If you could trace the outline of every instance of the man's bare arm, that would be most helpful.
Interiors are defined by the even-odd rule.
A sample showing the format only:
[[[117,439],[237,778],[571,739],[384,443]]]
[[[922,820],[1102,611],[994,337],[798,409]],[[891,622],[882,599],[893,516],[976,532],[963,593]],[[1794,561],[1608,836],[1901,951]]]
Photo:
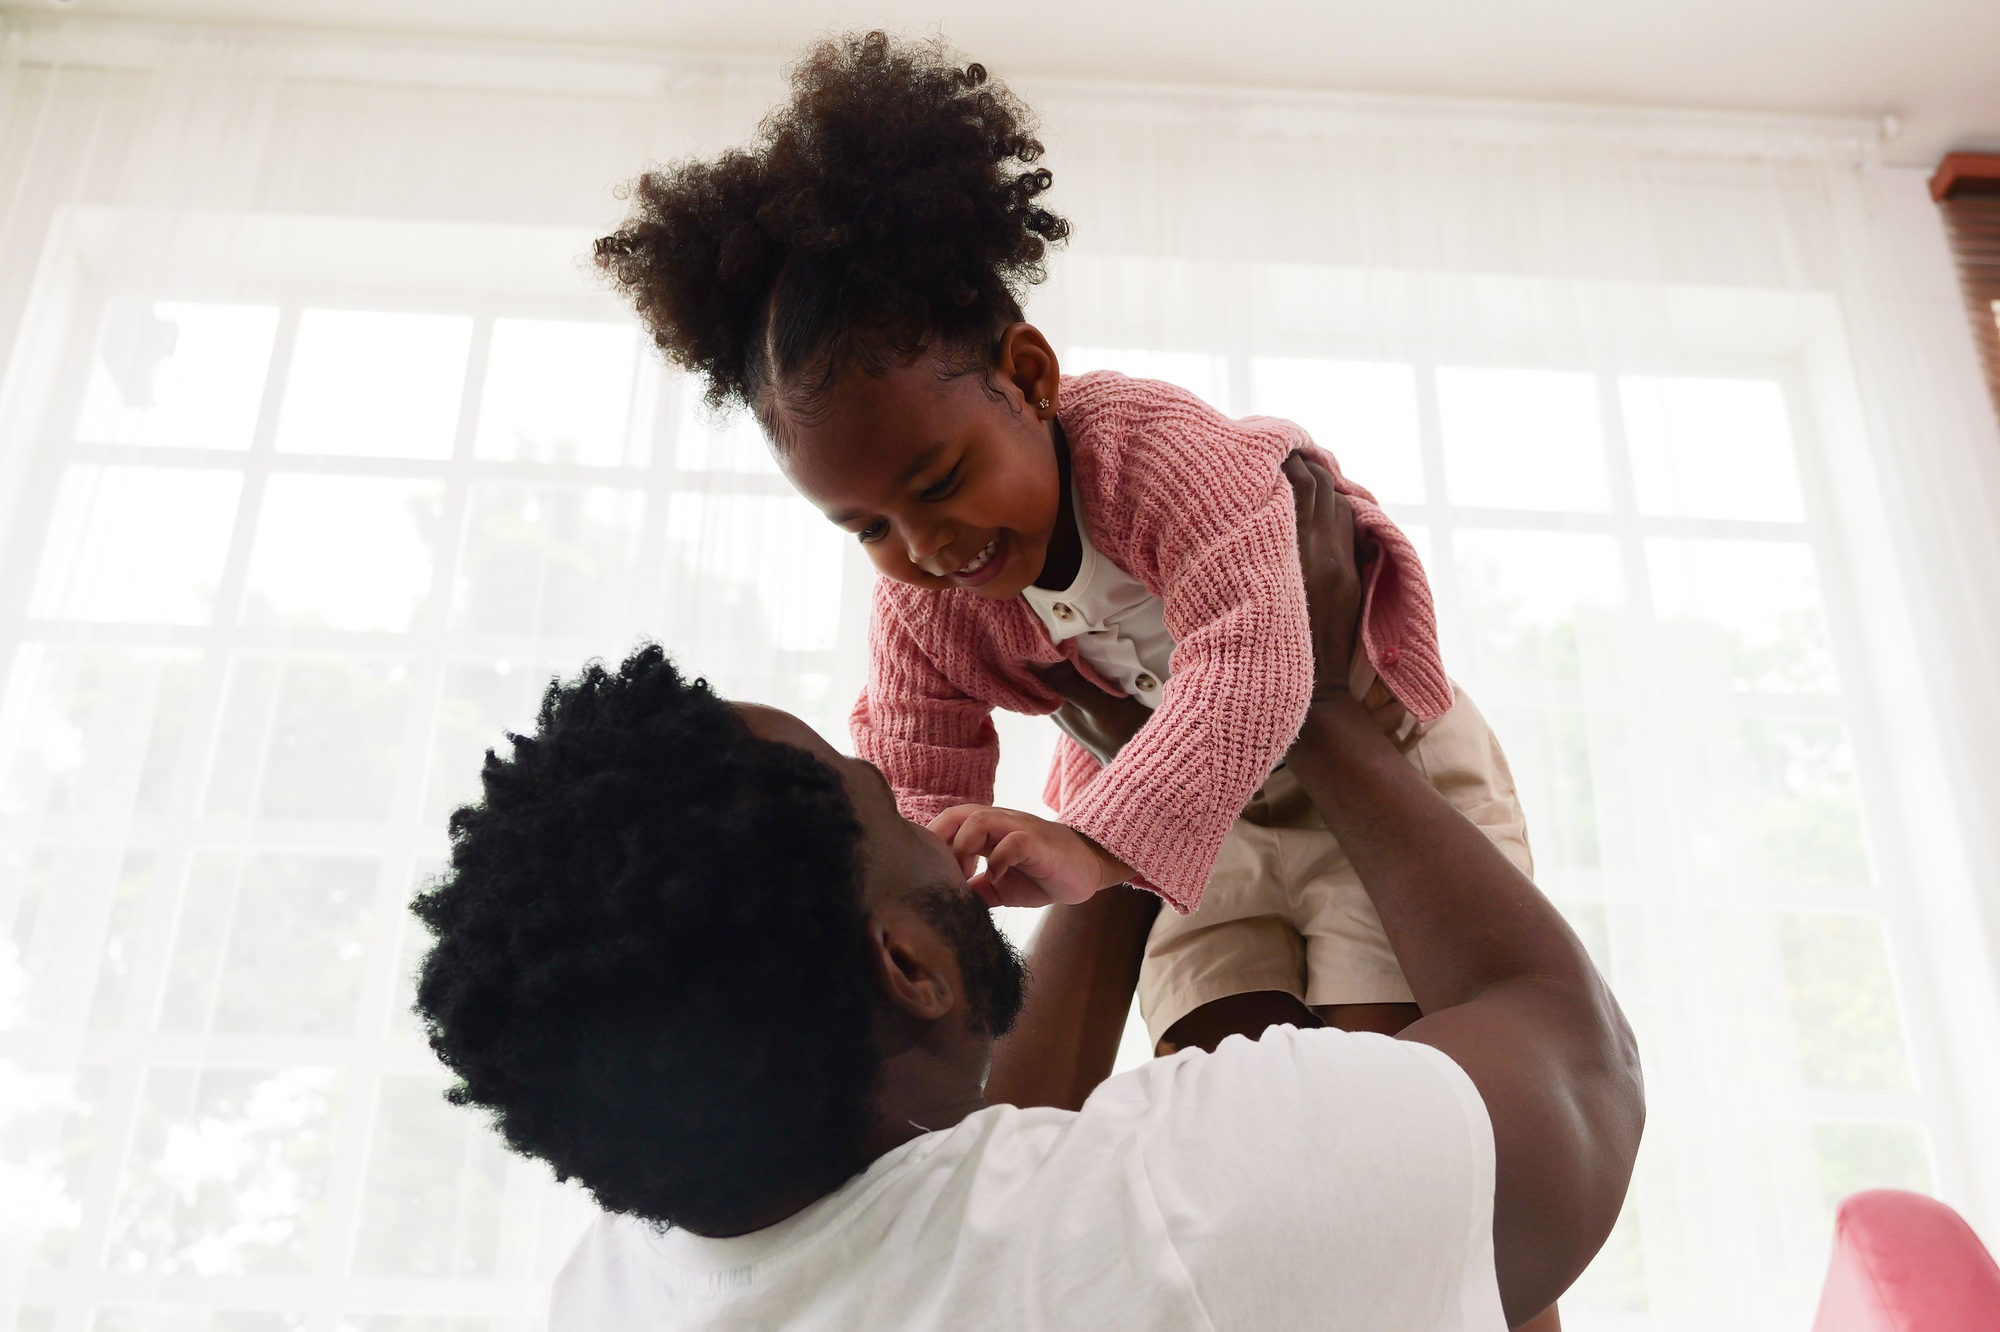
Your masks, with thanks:
[[[1510,1322],[1520,1323],[1554,1301],[1596,1253],[1617,1218],[1629,1182],[1644,1120],[1644,1095],[1636,1044],[1614,997],[1562,916],[1481,832],[1427,784],[1344,687],[1359,591],[1351,516],[1327,473],[1295,459],[1286,466],[1299,497],[1300,541],[1321,680],[1289,762],[1362,878],[1424,1015],[1398,1037],[1429,1044],[1453,1057],[1479,1090],[1493,1126],[1496,1153],[1495,1246],[1500,1292]]]
[[[986,1090],[987,1102],[1079,1109],[1092,1091],[1111,1073],[1130,1009],[1146,939],[1161,902],[1155,895],[1125,886],[1103,890],[1081,904],[1045,908],[1029,950],[1030,988],[1020,1017],[1011,1033],[996,1043]]]
[[[1112,1071],[1131,1005],[1146,939],[1161,903],[1156,896],[1125,886],[1103,890],[1083,904],[1045,908],[1028,951],[1031,988],[1015,1029],[996,1044],[987,1090],[988,1102],[1076,1109]],[[1102,763],[1108,763],[1151,714],[1141,703],[1103,692],[1066,661],[1039,671],[1041,678],[1065,700],[1055,720]]]

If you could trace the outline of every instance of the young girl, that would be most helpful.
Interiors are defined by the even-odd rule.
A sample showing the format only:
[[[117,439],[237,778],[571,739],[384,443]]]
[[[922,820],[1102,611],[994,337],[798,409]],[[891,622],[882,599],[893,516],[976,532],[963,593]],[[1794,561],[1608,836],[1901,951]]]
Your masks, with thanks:
[[[1140,983],[1141,1010],[1156,1043],[1171,1047],[1184,1017],[1228,997],[1275,990],[1343,1025],[1397,1025],[1411,997],[1369,901],[1336,842],[1281,764],[1308,705],[1313,669],[1285,459],[1301,450],[1334,467],[1295,424],[1265,417],[1231,421],[1180,388],[1104,372],[1064,378],[1049,340],[1023,320],[1017,298],[1068,226],[1038,203],[1051,182],[1025,110],[978,65],[958,65],[939,44],[900,44],[878,33],[824,42],[793,71],[793,99],[767,118],[753,147],[651,173],[636,182],[633,219],[597,244],[597,261],[635,303],[668,358],[704,376],[711,402],[753,409],[791,483],[865,547],[877,568],[868,684],[851,717],[855,743],[895,787],[903,812],[947,838],[989,903],[1074,902],[1128,880],[1165,898]],[[1431,599],[1414,548],[1363,489],[1341,477],[1358,529],[1377,546],[1349,688],[1368,697],[1428,779],[1528,869],[1524,824],[1503,755],[1484,721],[1442,671]],[[1062,702],[1042,672],[1063,661],[1105,692],[1138,700],[1152,715],[1107,767],[1065,739],[1047,788],[1061,823],[990,807],[998,750],[990,709],[1048,715]]]

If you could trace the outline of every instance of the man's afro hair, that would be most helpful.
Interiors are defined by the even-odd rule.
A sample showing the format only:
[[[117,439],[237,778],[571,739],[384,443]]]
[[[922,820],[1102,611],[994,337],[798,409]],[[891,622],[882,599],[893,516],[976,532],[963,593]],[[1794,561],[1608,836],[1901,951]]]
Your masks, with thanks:
[[[765,390],[804,368],[820,388],[849,357],[873,370],[930,347],[983,361],[1002,327],[1020,318],[1020,293],[1044,278],[1047,247],[1068,237],[1068,223],[1037,203],[1052,175],[1036,165],[1043,151],[1026,108],[978,64],[965,64],[940,42],[905,42],[877,31],[831,38],[812,48],[791,71],[792,98],[768,115],[752,145],[707,161],[687,161],[645,174],[631,188],[634,210],[622,229],[595,242],[596,262],[636,307],[667,359],[704,377],[711,405],[742,404],[762,410]]]
[[[437,1055],[459,1080],[449,1099],[488,1110],[510,1146],[585,1184],[606,1209],[715,1235],[750,1229],[777,1201],[830,1191],[866,1165],[867,1107],[878,1072],[861,890],[860,829],[839,776],[800,748],[757,738],[703,680],[685,680],[658,646],[641,647],[613,673],[597,663],[545,692],[534,734],[511,736],[511,756],[486,755],[482,799],[452,814],[450,868],[413,906],[436,940],[422,964],[415,1003]]]

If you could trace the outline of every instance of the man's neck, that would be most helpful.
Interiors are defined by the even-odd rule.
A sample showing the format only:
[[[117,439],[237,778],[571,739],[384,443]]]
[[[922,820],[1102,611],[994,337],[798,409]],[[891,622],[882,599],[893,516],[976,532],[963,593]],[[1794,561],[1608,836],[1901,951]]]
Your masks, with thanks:
[[[985,1074],[990,1063],[990,1046],[978,1069],[969,1069],[946,1053],[933,1048],[929,1042],[918,1042],[884,1057],[867,1141],[871,1161],[924,1133],[946,1130],[987,1107],[984,1091]]]
[[[946,1103],[925,1097],[907,1099],[894,1095],[885,1084],[885,1096],[879,1097],[864,1142],[865,1170],[888,1153],[929,1132],[949,1128],[988,1106],[982,1092],[975,1087],[969,1097],[962,1095]],[[830,1195],[821,1193],[796,1197],[775,1205],[740,1230],[730,1230],[727,1234],[703,1232],[708,1238],[729,1238],[751,1234],[787,1220]]]
[[[987,1107],[983,1086],[992,1055],[990,1042],[980,1048],[976,1067],[970,1067],[965,1046],[938,1042],[936,1032],[904,1033],[905,1039],[885,1041],[890,1050],[883,1058],[863,1148],[868,1165],[923,1134],[950,1128]],[[813,1194],[778,1203],[734,1235],[747,1234],[783,1222],[829,1195]]]

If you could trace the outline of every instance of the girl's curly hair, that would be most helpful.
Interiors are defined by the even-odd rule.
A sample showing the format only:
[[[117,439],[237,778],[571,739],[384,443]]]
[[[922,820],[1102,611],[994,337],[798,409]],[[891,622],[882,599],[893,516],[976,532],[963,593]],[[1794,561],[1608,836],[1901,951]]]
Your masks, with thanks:
[[[874,372],[929,348],[949,355],[958,370],[984,363],[1001,328],[1020,319],[1020,292],[1045,277],[1046,248],[1067,238],[1069,224],[1037,202],[1051,182],[1028,110],[979,65],[962,63],[941,41],[907,42],[877,31],[828,39],[812,49],[791,71],[792,98],[767,117],[750,147],[646,173],[631,188],[633,214],[618,231],[595,242],[595,262],[635,305],[667,359],[703,376],[711,406],[751,405],[769,424],[774,392],[792,409],[810,414],[843,364],[853,361]]]

